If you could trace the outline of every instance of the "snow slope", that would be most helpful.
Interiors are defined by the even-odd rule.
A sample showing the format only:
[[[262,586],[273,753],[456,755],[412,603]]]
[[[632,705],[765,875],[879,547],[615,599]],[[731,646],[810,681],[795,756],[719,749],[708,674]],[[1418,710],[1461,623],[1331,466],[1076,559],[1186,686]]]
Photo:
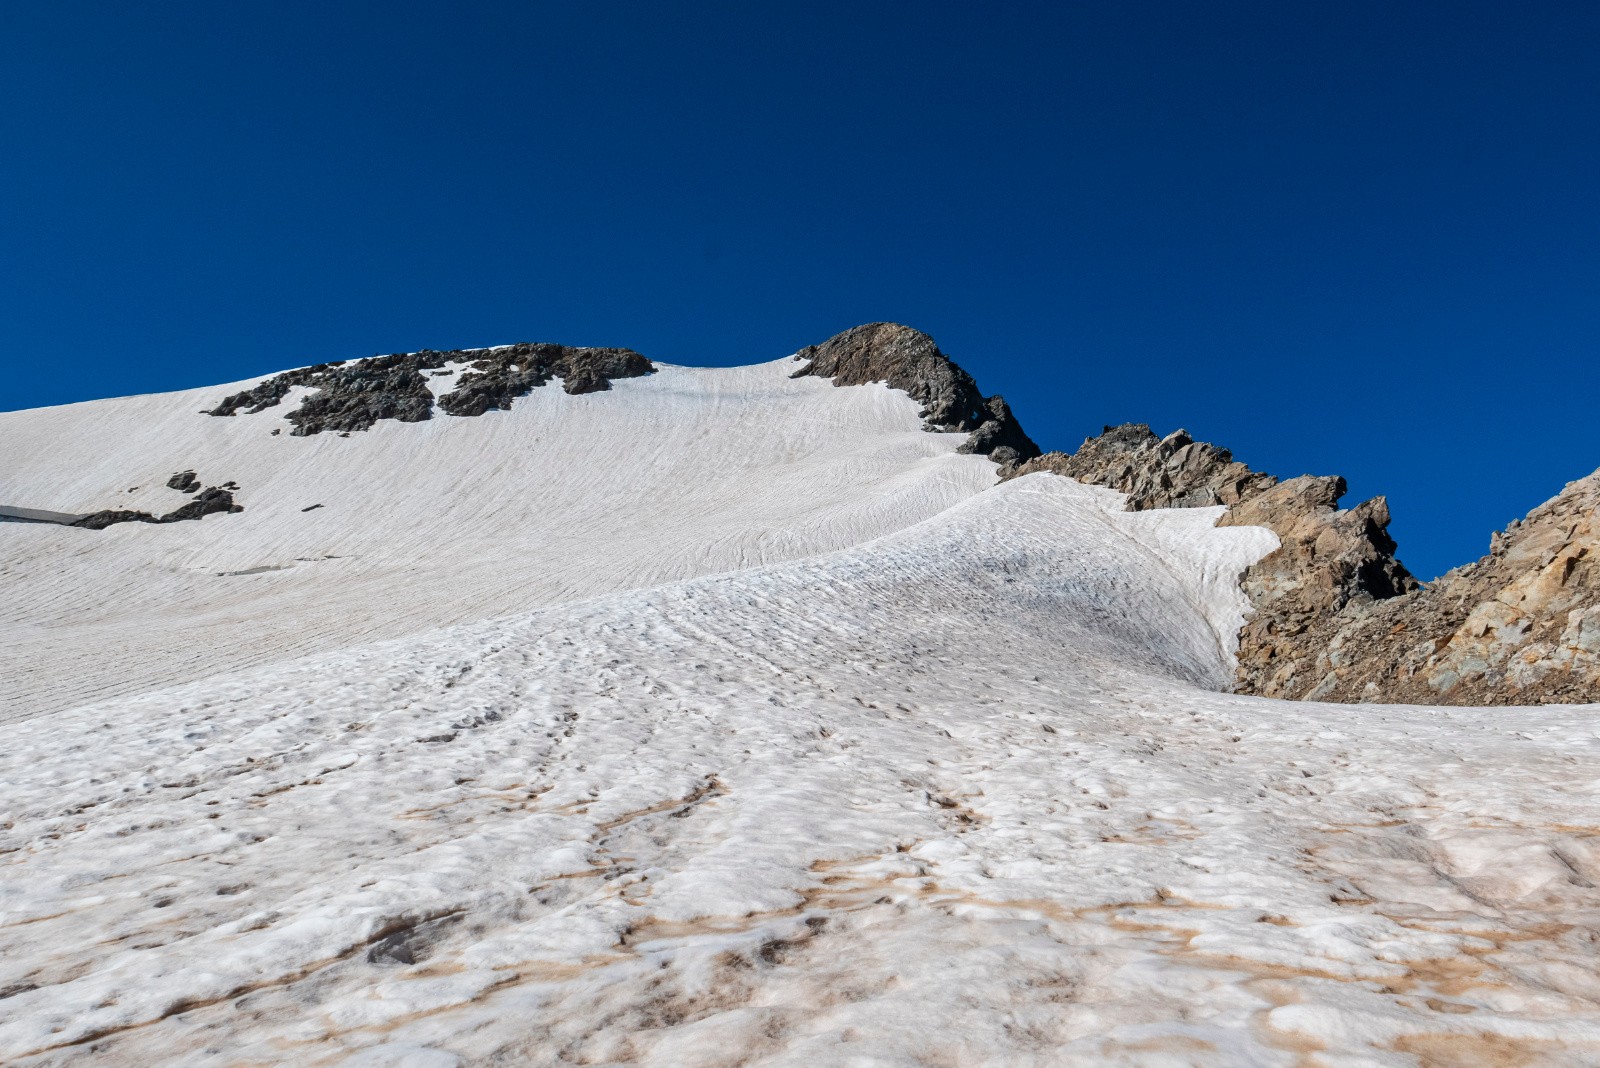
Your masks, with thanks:
[[[937,435],[913,435],[914,405],[882,389],[826,389],[796,402],[849,411],[901,459],[814,510],[852,517],[830,532],[843,546],[735,570],[675,543],[659,551],[724,571],[645,586],[645,564],[630,565],[639,587],[549,594],[544,607],[190,681],[10,724],[0,769],[0,1064],[235,1065],[1239,1065],[1594,1064],[1600,1056],[1600,992],[1592,933],[1600,919],[1600,735],[1593,709],[1450,709],[1286,703],[1220,694],[1244,603],[1235,576],[1275,543],[1265,530],[1211,527],[1218,510],[1122,512],[1120,495],[1041,473],[976,493],[986,474]],[[668,543],[704,540],[681,512]],[[592,522],[618,523],[626,507],[596,504]],[[750,390],[791,388],[757,367]],[[251,513],[176,526],[219,530]]]
[[[729,370],[660,366],[647,378],[618,381],[611,391],[572,397],[553,386],[534,390],[506,412],[409,424],[382,421],[365,434],[292,437],[283,418],[301,390],[276,409],[224,419],[197,414],[244,384],[0,414],[0,505],[83,513],[114,507],[166,512],[188,499],[164,485],[172,473],[193,468],[208,486],[235,480],[245,512],[162,526],[124,524],[98,532],[19,522],[0,526],[0,722],[318,651],[620,590],[804,556],[851,545],[924,519],[993,483],[993,464],[955,453],[963,435],[922,433],[915,403],[883,386],[837,389],[821,378],[790,379],[795,363],[782,360]],[[436,395],[450,391],[453,376],[430,381]]]

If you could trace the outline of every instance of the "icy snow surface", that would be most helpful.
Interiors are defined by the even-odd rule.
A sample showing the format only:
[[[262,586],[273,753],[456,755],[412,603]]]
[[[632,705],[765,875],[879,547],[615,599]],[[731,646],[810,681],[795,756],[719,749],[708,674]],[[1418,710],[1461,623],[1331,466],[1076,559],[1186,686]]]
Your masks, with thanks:
[[[509,579],[542,608],[259,666],[27,719],[7,726],[0,778],[0,1064],[395,1065],[1236,1065],[1595,1064],[1600,1051],[1595,952],[1600,851],[1596,709],[1447,709],[1300,705],[1220,694],[1243,604],[1233,578],[1275,543],[1265,530],[1212,527],[1216,510],[1122,513],[1120,496],[1043,473],[980,492],[993,468],[916,429],[914,404],[881,388],[800,390],[791,396],[863,437],[823,446],[790,486],[796,527],[859,543],[808,554],[774,530],[780,561],[741,569],[695,542],[724,538],[759,556],[759,537],[684,510],[655,532],[655,515],[597,501],[563,552],[650,543],[698,577],[559,601],[538,569],[561,566],[532,539]],[[221,531],[250,512],[166,528],[128,528],[114,558],[149,567],[133,535]],[[349,610],[361,600],[330,580],[310,587]],[[692,439],[663,416],[644,442]],[[446,485],[417,446],[411,478]],[[901,474],[852,450],[894,448]],[[272,549],[271,533],[241,525],[251,552]],[[780,493],[746,485],[774,517]],[[787,388],[749,368],[749,389]],[[600,403],[627,406],[629,381]],[[233,552],[222,534],[196,553]],[[634,444],[636,462],[671,464]],[[541,467],[526,478],[579,478]]]

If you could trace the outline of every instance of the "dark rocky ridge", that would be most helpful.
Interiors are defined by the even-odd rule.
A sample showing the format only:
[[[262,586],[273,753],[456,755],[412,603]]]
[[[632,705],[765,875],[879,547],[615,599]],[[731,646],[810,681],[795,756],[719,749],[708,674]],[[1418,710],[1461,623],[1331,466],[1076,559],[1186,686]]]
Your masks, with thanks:
[[[294,425],[291,435],[306,436],[326,431],[347,432],[368,429],[383,418],[412,423],[431,419],[435,401],[425,373],[453,364],[471,364],[458,378],[455,389],[439,397],[436,404],[451,416],[478,416],[490,410],[509,410],[514,399],[559,377],[567,394],[580,394],[610,389],[611,379],[644,376],[655,369],[648,359],[630,349],[580,348],[544,343],[524,343],[488,349],[425,351],[319,364],[278,374],[226,398],[206,415],[254,414],[279,404],[295,385],[317,390],[284,418]]]
[[[1207,443],[1194,441],[1182,429],[1160,439],[1145,424],[1127,424],[1116,427],[1105,427],[1101,435],[1086,440],[1076,454],[1050,452],[1007,474],[1006,478],[1043,469],[1081,481],[1113,488],[1129,495],[1129,511],[1160,507],[1198,507],[1234,504],[1277,483],[1277,479],[1233,460],[1230,452]]]
[[[1317,700],[1486,705],[1600,701],[1600,472],[1580,480],[1493,539],[1490,554],[1424,587],[1396,560],[1386,501],[1380,496],[1344,511],[1336,507],[1347,486],[1338,476],[1303,476],[1281,482],[1233,460],[1229,451],[1191,439],[1183,430],[1159,439],[1146,425],[1128,423],[1086,441],[1076,454],[1050,453],[1003,473],[1003,478],[1044,470],[1128,493],[1128,508],[1228,506],[1218,525],[1264,525],[1280,537],[1280,547],[1246,571],[1240,582],[1256,611],[1240,632],[1236,691],[1266,696]]]
[[[1001,396],[983,397],[972,377],[941,351],[930,336],[896,323],[873,323],[856,327],[797,353],[795,358],[807,362],[790,377],[816,376],[830,378],[837,387],[881,382],[907,393],[922,405],[923,428],[937,432],[969,432],[969,437],[957,451],[988,456],[1004,468],[1037,456],[1040,450],[1025,433]]]

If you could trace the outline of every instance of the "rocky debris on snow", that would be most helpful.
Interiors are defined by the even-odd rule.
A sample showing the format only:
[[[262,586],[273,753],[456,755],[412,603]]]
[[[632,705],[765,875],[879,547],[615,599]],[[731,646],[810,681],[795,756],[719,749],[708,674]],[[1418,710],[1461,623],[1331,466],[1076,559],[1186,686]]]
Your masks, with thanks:
[[[68,525],[94,530],[102,530],[109,526],[126,522],[159,523],[161,519],[149,512],[121,509],[108,509],[89,514]]]
[[[118,509],[102,510],[83,517],[69,525],[94,530],[101,530],[120,523],[135,522],[161,524],[200,519],[207,515],[221,513],[235,513],[243,511],[243,506],[235,503],[232,492],[222,487],[208,487],[195,496],[190,502],[173,511],[157,516],[149,512]]]
[[[1182,429],[1161,439],[1143,424],[1126,424],[1087,440],[1075,454],[1048,453],[1004,473],[1004,478],[1045,470],[1128,493],[1128,508],[1228,506],[1218,526],[1264,526],[1278,535],[1281,547],[1246,570],[1241,585],[1256,610],[1239,634],[1237,691],[1294,699],[1476,705],[1600,701],[1600,471],[1578,481],[1492,539],[1490,554],[1423,586],[1396,560],[1387,503],[1381,496],[1341,511],[1346,482],[1337,476],[1302,476],[1281,482],[1234,460],[1227,450],[1191,439]]]
[[[242,512],[243,508],[234,502],[232,491],[219,487],[211,487],[205,489],[186,504],[177,509],[162,516],[160,522],[174,522],[201,518],[210,514]]]
[[[649,360],[631,349],[581,348],[541,343],[525,343],[489,349],[431,350],[320,364],[281,373],[228,397],[206,414],[225,416],[256,413],[279,404],[295,385],[315,390],[284,418],[294,425],[291,435],[306,436],[326,431],[344,433],[369,429],[380,419],[415,422],[431,419],[435,401],[426,375],[450,364],[471,364],[456,382],[456,389],[438,398],[437,405],[453,416],[476,416],[493,409],[509,409],[513,400],[559,376],[567,393],[580,394],[609,389],[611,379],[641,376],[655,370]]]
[[[194,469],[173,474],[166,483],[167,487],[185,493],[195,493],[201,488],[201,484]]]
[[[815,376],[829,378],[838,386],[881,382],[907,393],[924,407],[921,413],[925,429],[938,432],[968,432],[969,438],[957,451],[988,456],[1006,469],[1037,456],[1040,450],[1025,433],[1001,396],[983,397],[972,377],[940,350],[930,336],[905,326],[891,323],[873,323],[855,327],[797,353],[795,359],[807,362],[790,377]]]
[[[351,362],[337,361],[288,371],[267,378],[251,388],[229,396],[206,414],[231,417],[241,410],[250,415],[278,405],[295,385],[317,390],[284,418],[296,426],[291,434],[303,436],[327,430],[367,429],[380,419],[391,418],[403,421],[422,421],[431,417],[433,398],[415,364],[425,353],[381,356]]]

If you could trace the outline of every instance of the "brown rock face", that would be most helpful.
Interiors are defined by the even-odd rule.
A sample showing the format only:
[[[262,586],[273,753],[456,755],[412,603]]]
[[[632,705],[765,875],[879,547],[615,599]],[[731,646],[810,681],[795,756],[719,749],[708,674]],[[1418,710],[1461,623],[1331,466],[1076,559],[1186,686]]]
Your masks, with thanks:
[[[1396,545],[1386,532],[1390,517],[1386,501],[1380,496],[1343,511],[1336,507],[1347,486],[1338,476],[1302,476],[1268,487],[1231,507],[1218,522],[1218,526],[1265,526],[1279,536],[1280,547],[1245,571],[1241,584],[1256,612],[1240,631],[1236,691],[1268,696],[1324,699],[1329,695],[1316,692],[1318,660],[1339,628],[1388,601],[1399,600],[1420,586],[1394,555]],[[1382,697],[1363,696],[1351,700],[1374,700]]]
[[[1327,700],[1375,700],[1474,705],[1600,702],[1600,473],[1570,483],[1562,492],[1492,537],[1488,555],[1452,571],[1426,587],[1346,619],[1331,634],[1314,667],[1315,685],[1305,696]]]
[[[1600,701],[1600,471],[1580,480],[1492,539],[1490,554],[1423,587],[1396,559],[1387,503],[1381,496],[1344,511],[1336,507],[1347,485],[1337,476],[1303,476],[1282,482],[1233,460],[1229,451],[1192,440],[1183,430],[1160,439],[1145,425],[1128,423],[1088,440],[1075,454],[1048,453],[1006,472],[1006,477],[1046,470],[1129,494],[1128,509],[1227,505],[1217,525],[1266,526],[1280,538],[1280,548],[1247,569],[1240,583],[1256,611],[1240,632],[1236,690],[1265,696],[1317,700],[1486,705]]]
[[[1039,455],[1038,447],[1027,437],[1001,396],[982,397],[973,378],[940,350],[930,336],[896,323],[873,323],[853,328],[796,354],[796,359],[807,361],[792,377],[814,376],[830,378],[838,387],[881,382],[902,390],[923,405],[924,428],[936,432],[969,432],[969,438],[958,451],[986,455],[1006,468]]]

